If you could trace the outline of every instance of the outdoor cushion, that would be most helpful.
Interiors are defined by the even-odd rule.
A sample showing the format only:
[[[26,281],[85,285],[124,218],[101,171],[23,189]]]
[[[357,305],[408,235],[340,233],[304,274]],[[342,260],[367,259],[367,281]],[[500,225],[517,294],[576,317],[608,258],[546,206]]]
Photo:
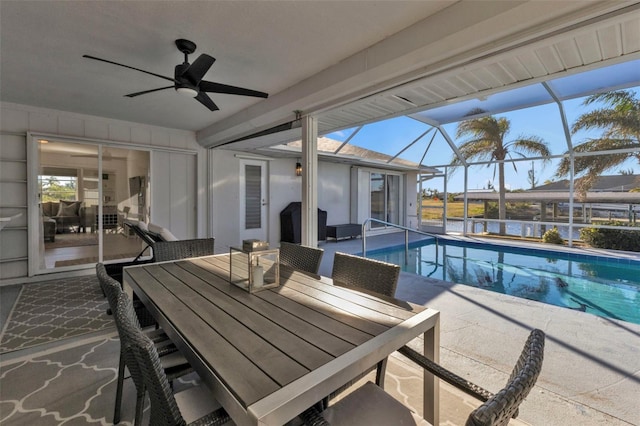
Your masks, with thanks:
[[[48,202],[44,202],[41,204],[43,216],[48,217],[52,217],[56,215],[59,209],[59,203],[55,203],[50,201]]]
[[[173,235],[168,229],[161,227],[152,223],[148,223],[148,229],[149,231],[158,235],[165,241],[176,241],[179,239]]]
[[[56,216],[68,217],[73,216],[79,216],[79,212],[81,201],[70,201],[60,200],[59,209]]]

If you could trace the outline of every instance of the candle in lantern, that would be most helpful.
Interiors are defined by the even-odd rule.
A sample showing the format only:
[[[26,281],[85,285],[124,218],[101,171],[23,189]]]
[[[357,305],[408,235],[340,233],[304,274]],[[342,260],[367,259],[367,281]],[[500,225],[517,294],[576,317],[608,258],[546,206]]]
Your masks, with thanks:
[[[256,265],[252,267],[253,282],[253,287],[256,288],[262,287],[264,283],[263,268],[263,267],[259,265]]]

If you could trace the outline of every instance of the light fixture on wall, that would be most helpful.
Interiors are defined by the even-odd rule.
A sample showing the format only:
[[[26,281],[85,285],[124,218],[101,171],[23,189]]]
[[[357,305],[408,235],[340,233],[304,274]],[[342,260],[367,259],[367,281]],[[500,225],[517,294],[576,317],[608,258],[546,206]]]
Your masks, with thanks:
[[[302,166],[300,162],[296,162],[295,171],[296,176],[301,176],[302,174]]]

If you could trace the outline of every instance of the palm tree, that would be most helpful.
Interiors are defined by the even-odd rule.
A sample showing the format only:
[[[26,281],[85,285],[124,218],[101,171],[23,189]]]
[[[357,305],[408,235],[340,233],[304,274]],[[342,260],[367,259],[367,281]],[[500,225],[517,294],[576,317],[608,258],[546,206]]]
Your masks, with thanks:
[[[629,149],[629,147],[637,151],[594,156],[578,157],[574,158],[574,169],[575,175],[585,175],[577,182],[576,189],[580,195],[584,196],[586,192],[603,172],[618,166],[631,158],[637,159],[640,165],[640,101],[635,96],[635,92],[626,90],[597,94],[587,97],[583,103],[584,107],[597,102],[605,105],[604,107],[582,114],[572,126],[572,135],[581,130],[603,129],[603,133],[599,138],[589,139],[574,147],[574,152],[579,153]],[[569,157],[564,157],[559,164],[556,175],[560,177],[568,175],[570,171],[570,161]]]
[[[550,156],[550,151],[546,142],[536,136],[520,136],[514,140],[506,142],[505,139],[510,130],[510,123],[508,119],[490,116],[463,121],[459,124],[457,129],[456,138],[468,137],[468,139],[462,142],[458,147],[461,156],[466,162],[481,161],[488,161],[494,163],[494,175],[496,165],[494,161],[498,162],[497,165],[499,181],[499,219],[503,221],[506,217],[506,195],[504,168],[505,164],[501,160],[511,159],[514,154],[523,157],[529,154],[545,157]],[[462,160],[455,155],[450,165],[457,166],[462,164]],[[500,222],[500,236],[505,234],[505,222]],[[517,172],[515,161],[512,165]]]

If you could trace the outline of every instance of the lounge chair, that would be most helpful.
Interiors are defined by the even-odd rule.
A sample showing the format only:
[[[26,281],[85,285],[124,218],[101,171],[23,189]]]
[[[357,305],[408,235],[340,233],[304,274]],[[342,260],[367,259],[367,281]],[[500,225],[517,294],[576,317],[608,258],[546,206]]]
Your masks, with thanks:
[[[135,257],[134,262],[138,261],[147,250],[149,248],[156,242],[161,241],[165,241],[160,236],[149,232],[147,224],[144,222],[135,220],[127,219],[124,221],[124,225],[134,232],[146,245],[140,253]]]

